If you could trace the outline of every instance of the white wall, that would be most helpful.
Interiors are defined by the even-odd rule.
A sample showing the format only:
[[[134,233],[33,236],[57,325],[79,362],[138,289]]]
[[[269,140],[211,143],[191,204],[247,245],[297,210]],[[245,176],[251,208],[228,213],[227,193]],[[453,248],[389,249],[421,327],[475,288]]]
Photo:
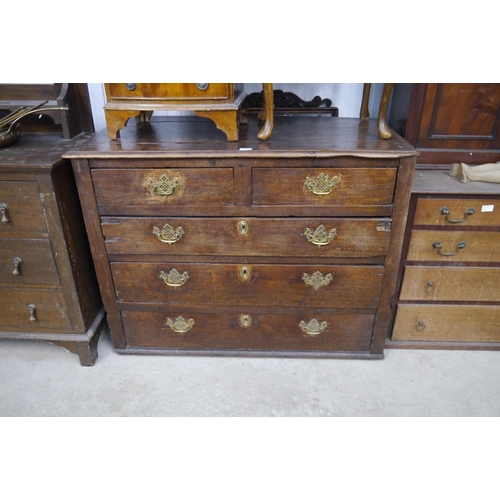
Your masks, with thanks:
[[[273,83],[274,88],[292,92],[296,94],[304,100],[311,100],[318,94],[322,99],[327,98],[332,99],[332,106],[339,108],[339,117],[359,117],[359,113],[361,104],[363,87],[363,83]],[[98,131],[106,127],[105,119],[103,109],[105,102],[105,98],[104,87],[102,83],[88,83],[95,128]],[[379,104],[383,87],[383,84],[373,84],[370,101],[370,115],[374,118],[377,116]],[[263,89],[260,83],[244,83],[246,93],[259,92]]]

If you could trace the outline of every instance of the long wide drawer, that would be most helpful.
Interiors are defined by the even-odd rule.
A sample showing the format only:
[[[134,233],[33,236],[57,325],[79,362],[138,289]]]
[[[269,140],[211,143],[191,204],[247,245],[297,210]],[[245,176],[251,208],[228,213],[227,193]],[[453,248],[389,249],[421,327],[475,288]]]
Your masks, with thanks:
[[[498,199],[475,199],[419,198],[417,204],[414,221],[414,225],[465,226],[500,226],[500,205]]]
[[[196,83],[137,83],[132,87],[127,88],[125,83],[109,83],[107,86],[110,99],[156,99],[165,100],[188,99],[206,99],[229,98],[229,85],[226,83],[211,83],[203,90],[198,87]]]
[[[23,284],[59,284],[59,279],[49,239],[13,239],[5,238],[0,241],[0,283]]]
[[[125,206],[209,206],[234,204],[233,168],[179,168],[177,169],[157,169],[153,170],[135,169],[114,169],[92,170],[92,176],[97,200],[99,205],[110,207]]]
[[[415,305],[405,304],[398,306],[392,336],[392,340],[425,341],[443,341],[482,342],[500,342],[500,306],[464,305]]]
[[[313,219],[291,218],[278,219],[256,218],[170,218],[155,219],[147,218],[103,217],[102,228],[108,253],[112,254],[211,255],[238,256],[274,256],[349,257],[377,257],[386,255],[390,234],[388,221],[379,219]]]
[[[338,351],[367,351],[370,347],[374,317],[370,315],[336,314],[325,314],[317,313],[313,316],[292,314],[268,314],[248,315],[243,311],[237,314],[203,314],[199,313],[179,315],[175,313],[134,311],[122,311],[122,316],[127,344],[131,347],[186,349],[274,350],[303,351],[325,350]]]
[[[488,231],[442,231],[412,230],[407,257],[407,261],[439,261],[462,262],[500,262],[500,232]]]
[[[60,289],[13,288],[5,287],[1,289],[2,297],[0,301],[0,330],[25,331],[55,331],[68,330],[70,327],[70,322],[66,312],[66,306],[61,288]]]
[[[446,301],[495,301],[500,302],[500,268],[478,267],[448,267],[426,266],[406,266],[399,300]]]
[[[317,307],[330,308],[376,308],[378,305],[384,270],[382,266],[331,266],[224,264],[178,263],[136,263],[114,262],[111,265],[117,297],[120,302],[133,302],[183,304],[214,304]]]
[[[392,203],[396,176],[396,168],[330,168],[316,169],[294,168],[253,168],[252,173],[252,201],[256,205],[349,205],[353,206],[376,205],[388,205]]]

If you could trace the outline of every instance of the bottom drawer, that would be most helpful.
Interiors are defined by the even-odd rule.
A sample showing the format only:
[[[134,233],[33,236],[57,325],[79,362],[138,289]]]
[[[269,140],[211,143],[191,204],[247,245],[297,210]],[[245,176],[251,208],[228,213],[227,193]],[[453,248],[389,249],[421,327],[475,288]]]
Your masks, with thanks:
[[[168,348],[177,349],[279,350],[298,351],[328,350],[335,351],[369,351],[374,317],[373,315],[340,314],[325,314],[317,313],[312,316],[293,314],[216,314],[196,313],[179,315],[175,313],[134,311],[121,311],[128,347]]]
[[[43,330],[54,331],[68,330],[71,325],[66,312],[66,306],[61,289],[12,288],[1,288],[0,291],[2,297],[0,301],[0,330],[23,331],[39,331]]]
[[[398,306],[391,340],[426,341],[494,342],[500,342],[500,306],[462,305],[411,305],[407,304]]]

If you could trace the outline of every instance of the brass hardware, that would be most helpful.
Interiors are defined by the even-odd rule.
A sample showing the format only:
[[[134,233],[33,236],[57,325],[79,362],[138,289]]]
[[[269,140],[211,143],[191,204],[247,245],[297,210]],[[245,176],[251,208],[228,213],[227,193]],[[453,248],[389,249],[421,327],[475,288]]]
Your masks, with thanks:
[[[148,178],[150,186],[153,188],[153,193],[163,196],[168,196],[174,193],[178,190],[181,185],[181,182],[179,178],[176,178],[171,181],[167,175],[168,174],[163,173],[156,182],[153,178]]]
[[[328,323],[325,321],[319,323],[319,321],[315,319],[311,319],[307,324],[303,321],[300,321],[299,328],[306,333],[310,335],[317,335],[323,332],[328,327]]]
[[[431,293],[434,288],[434,283],[432,281],[428,281],[426,287],[425,286],[425,290],[427,293]]]
[[[251,273],[251,271],[249,267],[247,266],[242,266],[239,271],[239,273],[241,277],[243,280],[247,280],[250,279]]]
[[[237,226],[238,232],[243,235],[248,233],[249,231],[249,224],[247,221],[243,220],[239,222]]]
[[[1,222],[6,223],[10,221],[9,216],[9,206],[5,203],[0,203],[0,212],[2,216],[1,221]]]
[[[241,315],[239,319],[241,326],[247,328],[251,326],[252,320],[250,315]]]
[[[170,245],[180,240],[184,234],[184,231],[181,225],[175,230],[170,224],[166,223],[163,227],[161,231],[156,225],[153,229],[153,233],[161,242],[166,243]]]
[[[339,187],[341,179],[341,176],[333,176],[330,180],[327,174],[321,172],[316,179],[307,177],[304,184],[308,190],[317,195],[321,196],[326,195],[331,193],[334,189]]]
[[[136,83],[125,83],[125,85],[126,89],[130,91],[134,91],[136,88]]]
[[[303,274],[302,279],[306,285],[312,286],[316,290],[323,286],[327,286],[332,280],[332,274],[330,273],[325,276],[324,277],[320,271],[317,271],[310,276],[306,273]]]
[[[392,227],[392,225],[391,221],[385,221],[377,223],[376,230],[380,232],[390,232]]]
[[[189,276],[188,272],[184,272],[182,275],[174,268],[167,274],[163,271],[160,272],[159,278],[167,285],[173,287],[179,287],[185,284],[189,280]]]
[[[423,321],[418,321],[415,327],[416,330],[419,331],[423,331],[425,329],[425,325]]]
[[[198,83],[196,84],[198,89],[202,91],[208,90],[207,89],[209,85],[208,83]]]
[[[450,223],[461,223],[467,220],[468,216],[473,215],[475,211],[474,208],[468,208],[464,214],[464,218],[456,220],[450,219],[449,218],[450,210],[445,206],[440,209],[440,215],[445,215],[445,221],[449,222]]]
[[[37,307],[33,304],[29,304],[28,307],[28,311],[29,309],[30,316],[29,320],[32,321],[36,321],[37,319],[36,315]]]
[[[185,320],[181,315],[174,321],[167,317],[166,325],[171,328],[174,332],[179,333],[185,333],[192,329],[196,322],[192,319]]]
[[[14,257],[13,261],[14,265],[14,269],[12,273],[14,275],[20,275],[21,273],[21,267],[23,263],[22,259],[18,257]]]
[[[325,225],[320,225],[314,232],[307,228],[304,233],[308,241],[316,245],[320,246],[329,244],[331,241],[337,237],[337,232],[336,228],[332,229],[329,233],[324,226]]]
[[[460,250],[465,248],[466,246],[466,242],[462,241],[457,244],[455,252],[446,253],[441,251],[442,247],[441,243],[438,241],[432,244],[433,248],[437,249],[437,253],[442,256],[453,256],[458,254]]]

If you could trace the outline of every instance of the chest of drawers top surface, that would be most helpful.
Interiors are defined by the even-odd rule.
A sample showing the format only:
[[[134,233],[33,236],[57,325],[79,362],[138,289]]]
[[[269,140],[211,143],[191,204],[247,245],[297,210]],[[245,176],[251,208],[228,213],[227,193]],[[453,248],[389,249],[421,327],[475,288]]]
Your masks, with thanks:
[[[390,140],[381,140],[378,135],[376,121],[362,122],[358,119],[322,117],[276,117],[272,140],[268,141],[260,141],[257,137],[259,126],[257,121],[250,116],[248,126],[241,127],[239,142],[233,143],[228,142],[224,133],[214,128],[210,120],[197,117],[166,117],[158,120],[125,127],[121,132],[121,139],[110,141],[105,131],[101,131],[91,140],[68,152],[64,157],[71,158],[116,158],[195,157],[208,158],[212,157],[231,158],[287,157],[312,158],[343,156],[351,156],[367,158],[399,158],[417,156],[417,151],[396,133]]]

